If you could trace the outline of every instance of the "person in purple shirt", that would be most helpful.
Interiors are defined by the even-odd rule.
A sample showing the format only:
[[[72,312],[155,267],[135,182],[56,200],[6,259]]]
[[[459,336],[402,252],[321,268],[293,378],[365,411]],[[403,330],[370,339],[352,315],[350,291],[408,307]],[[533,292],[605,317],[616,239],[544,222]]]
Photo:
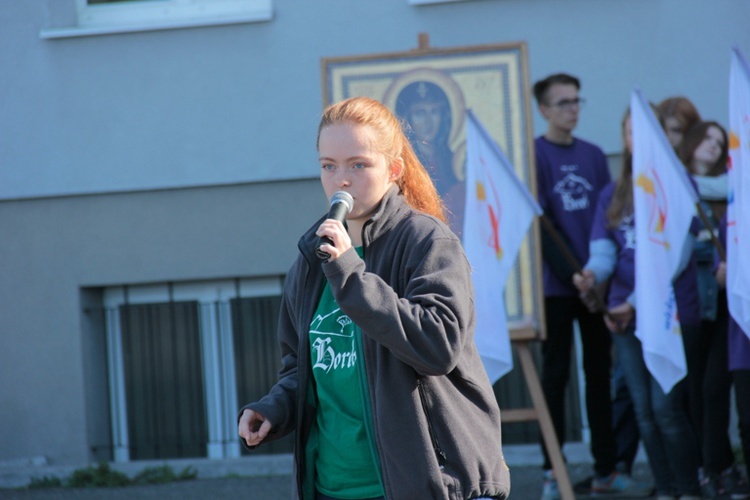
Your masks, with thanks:
[[[734,386],[737,411],[739,419],[739,433],[745,464],[750,463],[750,338],[730,314],[727,340],[728,348],[728,366]],[[741,476],[735,467],[727,474],[722,474],[717,490],[730,493],[733,499],[750,499],[750,488],[747,477]],[[716,258],[716,279],[721,287],[726,288],[727,263],[720,259],[717,251]],[[719,239],[726,249],[727,216],[725,214],[720,221],[719,228]]]
[[[685,377],[666,394],[645,365],[640,339],[635,334],[635,236],[632,167],[632,131],[629,111],[623,119],[623,137],[625,144],[622,169],[618,180],[608,186],[601,192],[590,239],[590,257],[582,272],[574,275],[574,283],[583,294],[599,283],[610,279],[605,322],[610,330],[625,380],[632,399],[640,433],[648,458],[654,480],[657,498],[700,499],[701,491],[698,476],[698,460],[699,448],[684,405],[687,383]],[[692,237],[683,250],[681,264],[673,283],[678,312],[683,333],[697,331],[700,325],[699,298],[696,283],[696,265],[692,250]],[[694,217],[692,231],[697,231],[699,225]]]
[[[569,381],[573,341],[574,321],[578,321],[583,351],[583,365],[586,381],[586,409],[591,432],[591,450],[594,460],[594,477],[590,487],[594,493],[612,493],[625,491],[630,483],[628,477],[615,471],[615,450],[610,399],[611,341],[600,313],[592,313],[581,300],[572,282],[572,276],[588,258],[588,240],[599,191],[611,180],[606,157],[598,146],[573,136],[583,99],[579,97],[580,83],[577,78],[566,74],[554,74],[534,84],[533,90],[540,112],[547,122],[547,131],[535,140],[537,191],[539,202],[552,229],[545,228],[542,233],[542,244],[545,302],[546,339],[542,344],[542,387],[560,446],[565,442],[565,390]],[[545,480],[542,500],[552,500],[560,497],[546,449],[543,445]],[[577,266],[570,262],[570,255],[574,256]],[[568,252],[559,247],[561,239]]]

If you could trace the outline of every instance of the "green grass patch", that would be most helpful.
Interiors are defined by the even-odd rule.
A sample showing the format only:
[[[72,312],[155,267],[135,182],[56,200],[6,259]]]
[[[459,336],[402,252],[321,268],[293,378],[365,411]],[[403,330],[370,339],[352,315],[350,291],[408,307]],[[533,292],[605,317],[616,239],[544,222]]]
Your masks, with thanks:
[[[158,484],[195,479],[198,475],[197,470],[189,466],[177,473],[168,465],[145,468],[131,479],[126,474],[112,469],[107,462],[98,465],[76,470],[67,478],[45,476],[40,478],[33,477],[27,488],[31,489],[54,488],[64,487],[69,488],[98,488],[121,487],[136,485]]]

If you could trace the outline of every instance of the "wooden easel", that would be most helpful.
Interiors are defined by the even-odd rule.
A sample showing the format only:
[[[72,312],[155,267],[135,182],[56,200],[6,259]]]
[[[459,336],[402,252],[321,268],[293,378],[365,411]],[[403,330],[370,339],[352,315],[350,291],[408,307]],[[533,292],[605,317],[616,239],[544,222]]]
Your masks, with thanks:
[[[533,405],[533,408],[510,409],[502,410],[502,423],[511,423],[533,421],[538,421],[539,423],[545,447],[550,458],[562,500],[574,500],[575,497],[566,466],[542,389],[529,344],[530,340],[522,339],[513,340]]]

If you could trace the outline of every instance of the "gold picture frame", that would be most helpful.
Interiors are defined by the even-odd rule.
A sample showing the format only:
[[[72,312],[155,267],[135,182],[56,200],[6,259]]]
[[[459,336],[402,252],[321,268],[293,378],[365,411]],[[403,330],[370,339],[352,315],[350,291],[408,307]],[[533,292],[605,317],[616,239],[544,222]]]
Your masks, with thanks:
[[[323,58],[321,62],[323,106],[355,96],[367,96],[381,101],[402,119],[417,153],[427,141],[420,141],[421,134],[433,134],[435,147],[424,155],[432,154],[430,161],[423,160],[438,188],[454,218],[449,222],[459,235],[463,195],[451,194],[450,186],[463,181],[465,153],[465,129],[466,111],[471,109],[506,155],[519,178],[535,197],[536,185],[527,48],[525,42],[442,49],[428,48],[426,35],[419,36],[419,48],[411,51],[360,56]],[[512,340],[543,340],[545,336],[543,316],[543,291],[540,238],[537,219],[524,241],[506,285],[505,306]],[[443,115],[431,132],[429,126],[420,124],[419,119],[404,111],[408,105],[427,95],[432,95],[432,102],[440,104]],[[453,198],[460,209],[450,206]],[[424,114],[434,112],[425,107]],[[443,181],[450,177],[452,184]]]

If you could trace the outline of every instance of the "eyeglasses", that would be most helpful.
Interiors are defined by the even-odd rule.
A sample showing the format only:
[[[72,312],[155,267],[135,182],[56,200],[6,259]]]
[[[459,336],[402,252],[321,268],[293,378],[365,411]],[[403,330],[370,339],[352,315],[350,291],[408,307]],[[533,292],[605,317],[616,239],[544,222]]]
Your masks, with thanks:
[[[548,106],[553,107],[557,107],[564,110],[569,110],[576,106],[582,109],[587,101],[583,98],[577,98],[573,99],[564,99],[556,103],[552,104],[547,104]]]

